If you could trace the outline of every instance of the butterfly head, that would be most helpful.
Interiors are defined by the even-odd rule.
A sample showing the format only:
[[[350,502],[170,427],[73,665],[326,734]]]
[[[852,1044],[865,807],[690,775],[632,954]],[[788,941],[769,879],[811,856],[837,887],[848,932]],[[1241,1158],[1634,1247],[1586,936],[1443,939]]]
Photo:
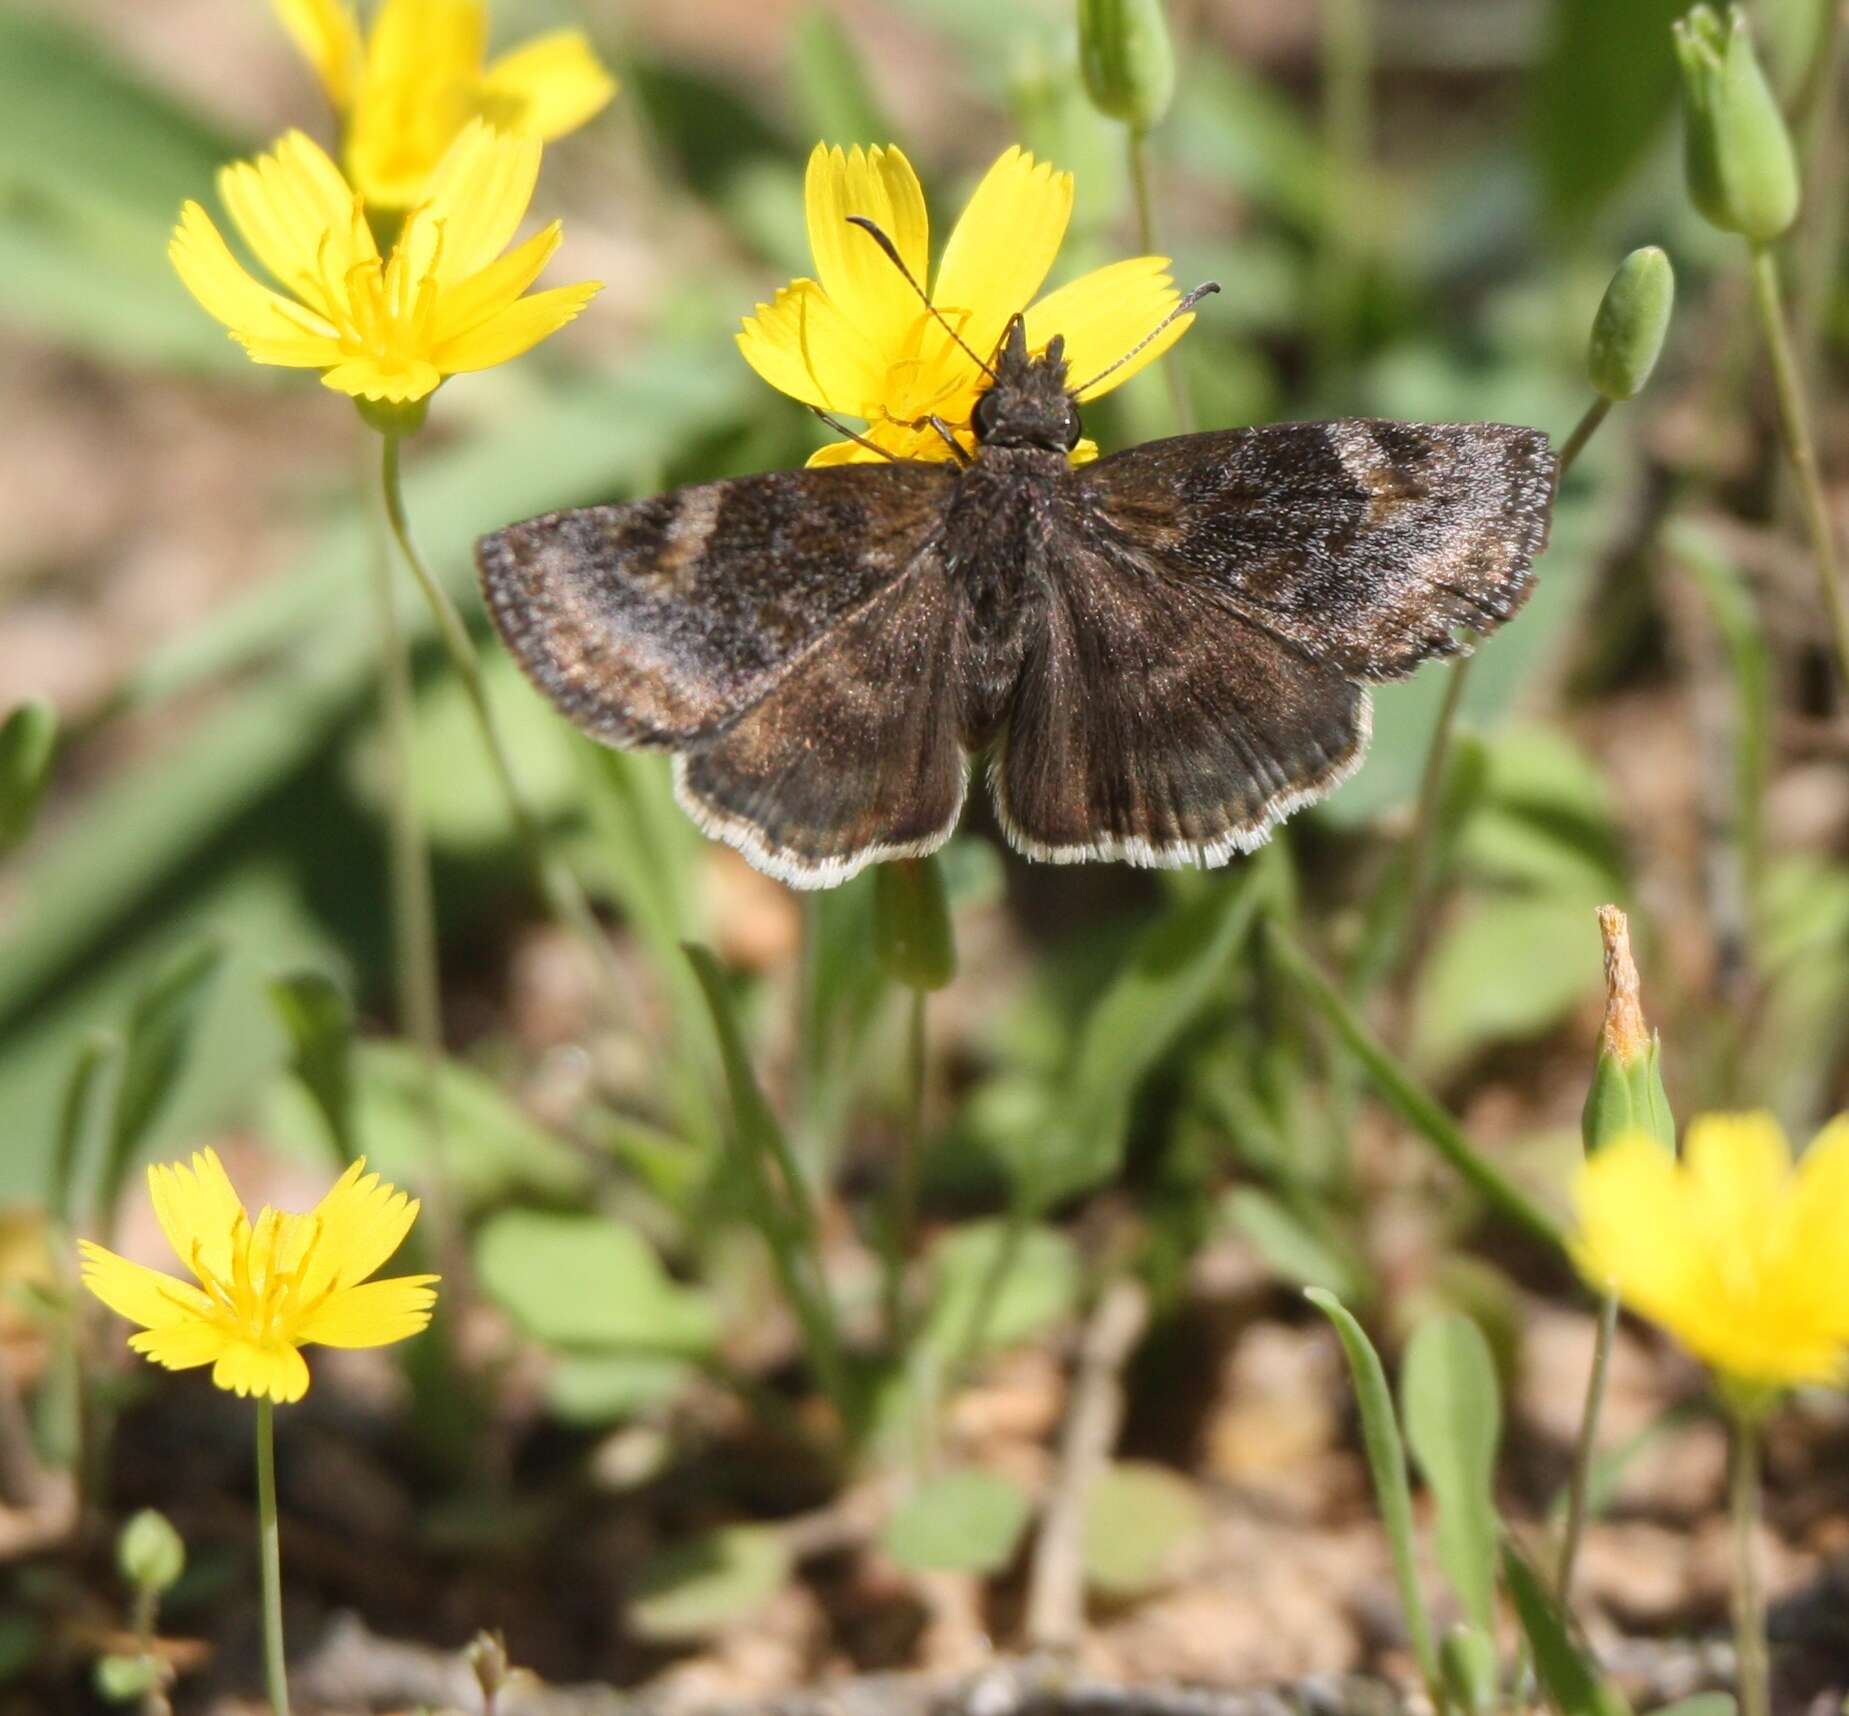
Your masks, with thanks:
[[[977,398],[971,422],[979,445],[1043,449],[1064,454],[1077,445],[1082,433],[1077,401],[1068,386],[1063,337],[1055,334],[1040,357],[1029,354],[1022,321],[1018,316],[1012,321],[995,362],[993,384]]]

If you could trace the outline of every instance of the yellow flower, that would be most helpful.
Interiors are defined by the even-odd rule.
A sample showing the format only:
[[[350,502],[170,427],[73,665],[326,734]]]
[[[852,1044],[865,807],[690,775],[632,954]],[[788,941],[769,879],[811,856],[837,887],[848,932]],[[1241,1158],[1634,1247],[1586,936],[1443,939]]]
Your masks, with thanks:
[[[1793,1168],[1788,1142],[1769,1115],[1701,1116],[1688,1127],[1681,1160],[1643,1132],[1628,1133],[1593,1155],[1580,1172],[1574,1193],[1579,1225],[1574,1257],[1587,1279],[1672,1333],[1694,1354],[1737,1383],[1760,1388],[1849,1378],[1849,1116],[1831,1123]]]
[[[974,446],[970,413],[987,381],[977,363],[952,340],[872,237],[846,217],[866,216],[884,230],[920,287],[928,279],[929,227],[922,190],[910,163],[897,147],[844,151],[818,144],[808,163],[805,190],[808,232],[818,279],[797,279],[745,320],[737,341],[744,358],[772,386],[812,407],[866,421],[868,439],[898,458],[947,459],[951,451],[926,420],[935,414],[967,451]],[[1024,311],[1027,344],[1037,355],[1054,335],[1063,334],[1070,373],[1083,401],[1115,388],[1164,353],[1194,321],[1186,313],[1095,387],[1085,386],[1147,337],[1178,301],[1165,257],[1140,257],[1090,272],[1030,305],[1053,264],[1071,215],[1074,179],[1014,147],[1002,154],[983,179],[953,230],[930,288],[932,302],[976,354],[991,360],[1012,317]],[[849,440],[821,448],[810,464],[874,460],[881,456]],[[1096,457],[1095,445],[1083,441],[1073,457]]]
[[[252,1224],[215,1153],[208,1149],[185,1164],[149,1167],[148,1180],[155,1213],[177,1256],[191,1269],[198,1286],[131,1262],[90,1241],[80,1241],[83,1281],[99,1300],[143,1329],[128,1344],[153,1362],[176,1370],[213,1364],[213,1383],[224,1389],[286,1403],[301,1399],[309,1384],[309,1370],[298,1349],[306,1343],[351,1348],[385,1345],[415,1335],[428,1324],[435,1301],[434,1274],[366,1281],[397,1249],[415,1220],[420,1205],[354,1162],[311,1214],[301,1215],[264,1208]]]
[[[243,268],[199,203],[186,203],[168,254],[188,289],[258,363],[322,369],[325,385],[356,397],[399,404],[421,399],[450,374],[485,369],[518,356],[574,318],[601,286],[590,281],[523,296],[561,240],[557,221],[510,251],[506,250],[526,211],[538,172],[540,145],[474,121],[459,134],[432,177],[427,198],[410,211],[387,260],[378,251],[363,205],[328,156],[306,135],[292,131],[266,156],[228,166],[219,174],[219,192],[246,244],[290,295],[266,288]]]
[[[355,185],[373,208],[396,209],[416,203],[450,143],[472,118],[485,117],[504,130],[545,143],[578,128],[607,104],[617,87],[580,30],[562,29],[542,34],[490,63],[485,61],[486,0],[384,0],[365,40],[353,8],[343,0],[274,0],[278,15],[320,79],[344,126],[347,168]]]

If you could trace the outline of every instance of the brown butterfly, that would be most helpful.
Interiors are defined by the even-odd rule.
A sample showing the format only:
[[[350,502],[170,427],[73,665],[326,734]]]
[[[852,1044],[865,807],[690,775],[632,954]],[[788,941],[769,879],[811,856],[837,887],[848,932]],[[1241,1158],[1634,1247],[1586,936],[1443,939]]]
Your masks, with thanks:
[[[1346,420],[1205,432],[1147,443],[1073,469],[1066,456],[1082,433],[1059,337],[1034,356],[1016,318],[973,410],[974,455],[966,461],[837,465],[715,481],[634,503],[554,513],[484,537],[477,547],[483,590],[496,627],[535,685],[576,725],[609,745],[673,752],[677,798],[701,828],[795,888],[834,887],[871,863],[935,851],[958,824],[973,756],[986,753],[996,814],[1012,845],[1034,860],[1217,865],[1262,843],[1278,820],[1329,792],[1359,766],[1369,738],[1369,682],[1395,679],[1509,618],[1526,597],[1551,518],[1556,462],[1543,433],[1515,426]]]

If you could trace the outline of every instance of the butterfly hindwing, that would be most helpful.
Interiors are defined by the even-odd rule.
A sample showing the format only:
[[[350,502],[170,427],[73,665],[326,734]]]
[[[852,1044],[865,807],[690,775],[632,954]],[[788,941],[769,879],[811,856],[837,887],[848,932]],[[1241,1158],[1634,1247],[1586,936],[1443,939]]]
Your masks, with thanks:
[[[501,635],[537,687],[573,722],[609,744],[679,750],[714,737],[759,703],[816,646],[903,576],[936,537],[954,477],[943,465],[838,466],[699,484],[645,501],[552,514],[486,536],[476,549],[485,599]]]
[[[845,880],[870,862],[931,852],[948,839],[961,812],[968,764],[958,738],[952,663],[955,597],[943,565],[927,552],[897,581],[813,647],[768,696],[726,732],[676,758],[676,788],[682,804],[706,832],[740,849],[758,867],[796,887],[828,887]]]

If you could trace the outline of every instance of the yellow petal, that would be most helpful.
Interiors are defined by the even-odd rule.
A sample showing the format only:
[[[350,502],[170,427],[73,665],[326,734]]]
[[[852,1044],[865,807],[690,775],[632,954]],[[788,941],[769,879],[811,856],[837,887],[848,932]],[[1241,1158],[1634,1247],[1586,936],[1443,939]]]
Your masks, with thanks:
[[[754,315],[745,319],[736,340],[747,363],[772,386],[803,403],[839,414],[868,418],[878,414],[887,368],[871,345],[836,307],[816,282],[804,279],[783,288],[771,304],[759,304]]]
[[[434,364],[424,359],[407,359],[387,364],[367,355],[344,360],[326,371],[322,378],[323,386],[348,395],[393,403],[407,403],[426,396],[439,386],[443,377]]]
[[[389,1344],[416,1334],[428,1325],[435,1302],[437,1275],[423,1275],[385,1279],[339,1290],[323,1302],[295,1331],[299,1341],[343,1348],[361,1348]]]
[[[300,1295],[310,1301],[329,1291],[357,1284],[379,1270],[398,1248],[414,1223],[421,1205],[374,1173],[366,1173],[364,1159],[351,1164],[303,1223],[313,1234],[301,1276]]]
[[[258,1343],[235,1339],[228,1342],[215,1361],[212,1380],[216,1386],[244,1397],[266,1397],[279,1403],[292,1403],[301,1399],[309,1386],[309,1369],[297,1349],[285,1343]]]
[[[601,288],[602,282],[580,282],[523,297],[431,352],[434,362],[443,374],[480,371],[519,356],[575,318]]]
[[[1711,1254],[1734,1291],[1749,1291],[1758,1275],[1760,1261],[1783,1236],[1776,1231],[1790,1220],[1791,1162],[1790,1146],[1777,1122],[1767,1113],[1698,1116],[1685,1130],[1683,1162],[1695,1218],[1706,1228]]]
[[[547,142],[578,128],[601,110],[616,92],[616,82],[598,60],[586,36],[577,29],[560,29],[543,34],[491,62],[483,81],[482,93],[485,115],[509,128]]]
[[[1011,317],[1027,308],[1050,270],[1069,222],[1073,199],[1073,178],[1013,146],[996,161],[978,187],[949,237],[932,296],[939,307],[969,312],[962,330],[965,340],[985,360],[992,356]]]
[[[369,36],[362,86],[348,129],[347,156],[356,183],[370,204],[383,208],[406,208],[421,199],[444,152],[475,110],[486,40],[486,10],[482,0],[384,0]]]
[[[328,155],[305,134],[291,131],[267,155],[226,167],[219,175],[220,195],[246,242],[276,279],[330,323],[340,321],[348,273],[358,264],[376,259],[377,251],[358,199]]]
[[[363,51],[358,22],[351,7],[338,0],[272,0],[278,18],[319,78],[335,110],[343,113],[350,105]]]
[[[128,1346],[153,1362],[173,1370],[194,1368],[217,1361],[234,1339],[223,1327],[198,1320],[190,1320],[174,1326],[143,1331],[130,1337]]]
[[[471,329],[492,314],[515,301],[536,278],[561,241],[562,223],[556,221],[475,275],[443,291],[438,298],[432,332],[432,344],[441,344]]]
[[[918,315],[928,267],[928,222],[922,189],[908,160],[898,148],[841,150],[818,145],[809,158],[805,181],[805,206],[809,239],[820,285],[834,306],[870,347],[891,360]],[[919,289],[913,288],[867,232],[849,223],[849,215],[872,219],[893,243]]]
[[[243,1207],[215,1151],[208,1149],[194,1155],[190,1164],[155,1165],[148,1168],[148,1183],[154,1211],[164,1233],[180,1261],[216,1277],[229,1274],[237,1231],[244,1218]]]
[[[884,464],[892,462],[882,454],[851,440],[830,442],[813,452],[806,461],[807,467],[816,468],[826,466],[862,463]]]
[[[148,1329],[164,1329],[210,1317],[215,1309],[211,1300],[195,1286],[123,1258],[92,1241],[80,1240],[81,1277],[85,1287],[114,1312]]]
[[[327,339],[334,331],[324,319],[257,282],[235,258],[212,221],[198,202],[187,202],[169,244],[168,255],[180,278],[201,306],[242,341],[291,342],[302,339]]]
[[[1141,256],[1086,273],[1040,300],[1025,315],[1025,331],[1029,350],[1039,353],[1055,334],[1064,338],[1069,383],[1082,400],[1097,397],[1115,388],[1154,361],[1183,335],[1194,320],[1192,311],[1173,322],[1119,368],[1111,369],[1152,335],[1178,301],[1166,258]]]
[[[1673,1315],[1692,1301],[1694,1283],[1706,1254],[1706,1238],[1694,1216],[1684,1179],[1669,1151],[1639,1132],[1620,1137],[1598,1152],[1580,1169],[1572,1196],[1579,1226],[1574,1260],[1593,1286],[1614,1289],[1632,1308],[1674,1329]]]
[[[430,179],[426,199],[408,216],[394,252],[417,282],[429,275],[445,286],[464,281],[492,264],[508,246],[527,210],[537,178],[542,150],[537,139],[501,133],[482,120],[473,120],[456,136]]]
[[[1817,1323],[1841,1336],[1849,1336],[1849,1158],[1849,1117],[1840,1117],[1825,1127],[1799,1160],[1793,1190],[1794,1212],[1791,1231],[1789,1268],[1797,1275],[1815,1308]]]

